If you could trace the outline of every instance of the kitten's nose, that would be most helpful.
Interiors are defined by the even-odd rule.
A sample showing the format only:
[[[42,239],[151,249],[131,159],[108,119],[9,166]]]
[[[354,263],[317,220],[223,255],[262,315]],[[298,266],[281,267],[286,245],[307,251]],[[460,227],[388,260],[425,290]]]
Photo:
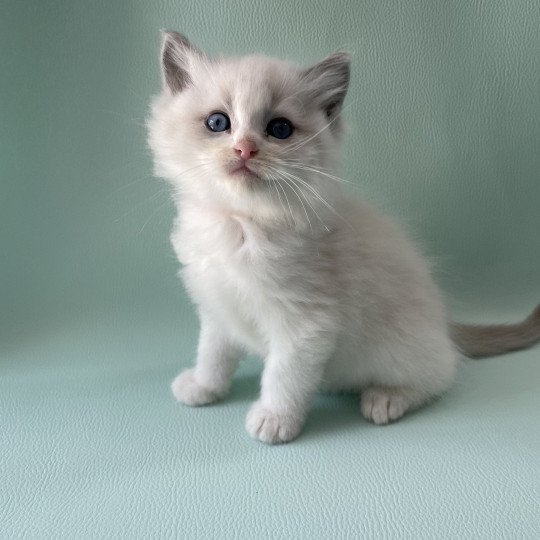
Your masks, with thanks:
[[[257,146],[255,142],[251,140],[247,139],[242,139],[235,144],[234,149],[235,153],[239,156],[244,160],[248,160],[255,156],[258,152]]]

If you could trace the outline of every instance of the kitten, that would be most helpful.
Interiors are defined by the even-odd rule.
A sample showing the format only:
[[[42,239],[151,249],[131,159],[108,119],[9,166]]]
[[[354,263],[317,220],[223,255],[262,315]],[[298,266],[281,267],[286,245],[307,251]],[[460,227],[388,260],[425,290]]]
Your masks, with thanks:
[[[178,211],[171,238],[188,291],[198,307],[201,326],[196,366],[179,374],[171,386],[176,399],[188,405],[205,405],[225,396],[241,356],[247,351],[265,358],[260,397],[247,414],[246,429],[252,437],[268,443],[288,442],[300,433],[314,393],[320,388],[361,393],[361,413],[376,424],[385,424],[446,391],[452,383],[458,364],[458,351],[468,356],[493,355],[532,345],[540,339],[540,306],[522,324],[478,327],[448,324],[442,300],[425,261],[405,236],[390,220],[340,190],[340,181],[333,173],[339,161],[338,149],[342,128],[340,113],[349,84],[349,54],[333,54],[307,70],[264,56],[211,59],[176,32],[165,32],[161,56],[164,92],[154,100],[149,126],[149,142],[155,157],[156,173],[170,181]]]

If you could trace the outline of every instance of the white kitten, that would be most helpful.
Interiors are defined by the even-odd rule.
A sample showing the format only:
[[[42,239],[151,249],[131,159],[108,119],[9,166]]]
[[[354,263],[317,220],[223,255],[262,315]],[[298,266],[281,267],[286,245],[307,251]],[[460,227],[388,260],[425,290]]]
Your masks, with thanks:
[[[306,70],[262,55],[211,60],[176,32],[165,32],[162,51],[163,91],[153,104],[148,138],[155,157],[156,172],[171,182],[178,211],[171,240],[182,267],[184,281],[199,310],[201,329],[196,365],[172,381],[175,398],[189,405],[204,405],[224,396],[243,352],[258,353],[265,361],[260,397],[247,414],[246,428],[253,437],[271,443],[290,441],[299,434],[317,388],[360,392],[362,415],[378,424],[387,423],[445,391],[453,381],[458,363],[458,349],[469,356],[495,354],[530,345],[540,338],[540,308],[520,325],[488,327],[448,326],[441,298],[424,260],[400,230],[375,211],[341,192],[339,179],[334,176],[341,127],[340,112],[349,82],[349,55],[335,54]]]

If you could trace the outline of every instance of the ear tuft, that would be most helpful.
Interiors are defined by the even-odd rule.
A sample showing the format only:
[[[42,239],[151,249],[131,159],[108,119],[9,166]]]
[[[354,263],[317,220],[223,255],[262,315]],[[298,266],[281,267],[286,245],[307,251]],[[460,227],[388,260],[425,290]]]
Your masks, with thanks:
[[[173,93],[182,91],[191,81],[189,73],[190,62],[199,52],[184,36],[174,31],[162,31],[161,64],[164,87]]]
[[[329,118],[334,119],[341,109],[348,89],[350,77],[350,68],[351,54],[340,52],[329,56],[317,64],[305,70],[302,75],[303,80],[308,86],[308,91],[311,98],[315,100],[326,113]]]

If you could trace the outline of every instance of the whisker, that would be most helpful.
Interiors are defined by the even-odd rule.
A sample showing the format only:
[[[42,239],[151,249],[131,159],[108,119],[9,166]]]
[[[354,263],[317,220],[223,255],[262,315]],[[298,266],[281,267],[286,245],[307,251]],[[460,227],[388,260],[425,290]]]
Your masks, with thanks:
[[[294,178],[304,186],[325,206],[340,219],[350,227],[352,227],[348,221],[335,210],[335,208],[326,201],[315,188],[301,178],[286,171],[281,171],[285,174],[290,178]]]
[[[167,193],[167,190],[162,189],[152,195],[134,206],[127,212],[120,217],[115,219],[113,223],[118,223],[125,218],[141,207],[150,202],[158,198],[165,193]]]
[[[310,203],[308,198],[307,198],[305,193],[300,186],[296,183],[294,179],[290,178],[290,182],[299,190],[303,197],[305,201],[326,230],[329,232],[330,230],[328,226],[326,224],[322,219],[319,214],[311,203]],[[286,177],[282,176],[282,179],[286,181]],[[281,175],[284,171],[279,171]]]
[[[102,113],[106,113],[112,115],[114,115],[129,123],[133,124],[139,127],[146,128],[146,123],[140,123],[145,121],[139,118],[132,118],[117,111],[110,110],[104,109],[96,109],[96,112]]]
[[[154,181],[155,179],[149,174],[139,177],[132,181],[122,185],[107,194],[108,197],[111,197],[116,194],[136,184],[147,181]],[[182,175],[188,172],[192,171],[196,169],[204,166],[208,164],[208,161],[182,171],[172,178],[176,180]],[[162,182],[162,180],[158,178],[157,182]]]
[[[285,177],[281,176],[280,176],[278,181],[279,183],[279,180],[283,180],[286,184],[293,192],[296,196],[298,198],[299,198],[297,193],[294,187]],[[309,218],[306,211],[301,199],[299,199],[302,204],[302,205],[304,208],[304,212],[306,212],[306,217],[311,227],[311,223],[309,222]],[[284,190],[283,185],[282,188]]]
[[[295,218],[287,195],[286,192],[277,180],[276,178],[277,183],[278,187],[279,185],[285,197],[288,205],[291,217],[294,223],[294,226],[297,227],[297,223]]]
[[[313,230],[313,228],[307,211],[301,197],[299,195],[295,188],[294,184],[288,182],[286,178],[282,175],[280,170],[273,168],[272,168],[278,175],[282,180],[284,180],[294,193],[299,200],[302,206],[311,230]],[[296,188],[300,189],[297,185]],[[307,199],[306,202],[308,202]]]
[[[112,196],[125,189],[136,184],[138,184],[144,181],[150,181],[154,182],[155,180],[151,175],[147,174],[132,181],[127,183],[120,186],[116,189],[108,193],[107,196]]]
[[[179,173],[175,175],[172,179],[172,180],[176,180],[182,176],[183,175],[196,169],[199,169],[206,166],[211,164],[211,161],[203,161],[205,162],[200,162],[199,164],[179,172]]]
[[[302,192],[300,188],[292,182],[289,185],[289,181],[287,181],[287,179],[283,177],[283,179],[291,188],[299,200],[301,204],[305,214],[309,225],[311,230],[313,230],[312,224],[305,206],[301,196],[298,194],[297,189],[300,190],[300,194],[302,194]]]
[[[327,208],[335,213],[339,216],[336,211],[320,194],[316,189],[304,180],[297,176],[285,171],[281,172],[286,175],[290,178],[293,178],[299,182],[304,186],[310,190],[316,198],[322,202]]]
[[[268,175],[270,180],[271,180],[275,190],[277,194],[284,213],[285,217],[287,217],[287,212],[280,194],[278,187],[279,185],[279,188],[283,189],[279,184],[274,176],[274,175],[269,174],[271,175]]]
[[[154,211],[143,225],[137,234],[140,235],[148,224],[152,219],[169,201],[167,198],[155,211],[154,209]]]
[[[335,181],[344,183],[350,185],[357,187],[355,183],[324,171],[298,162],[282,161],[284,164],[293,168],[304,170],[317,173]]]
[[[142,201],[134,206],[127,212],[118,218],[114,220],[115,224],[119,222],[143,206],[159,198],[161,195],[169,193],[169,189],[161,189],[146,199]],[[180,173],[172,178],[175,179],[184,174],[192,171],[198,168],[197,173],[201,173],[200,168],[208,164],[205,162],[180,172]],[[165,204],[164,202],[160,208]],[[143,228],[147,225],[145,224]]]

